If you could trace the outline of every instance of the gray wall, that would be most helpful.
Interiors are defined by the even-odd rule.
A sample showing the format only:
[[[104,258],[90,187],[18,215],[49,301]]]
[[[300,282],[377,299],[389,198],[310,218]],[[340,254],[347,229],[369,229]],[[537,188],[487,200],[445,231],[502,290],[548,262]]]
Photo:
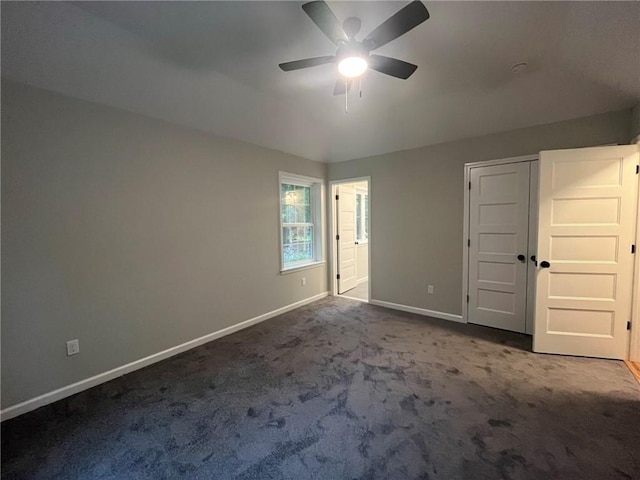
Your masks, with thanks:
[[[591,117],[528,128],[476,138],[333,164],[329,165],[329,180],[335,180],[371,176],[370,193],[370,239],[371,270],[369,274],[373,299],[460,315],[462,288],[463,202],[464,163],[532,154],[544,150],[599,145],[611,143],[629,143],[630,110],[625,110]],[[434,285],[434,294],[427,295],[427,284]]]
[[[278,170],[326,178],[326,165],[114,109],[3,81],[2,95],[2,408],[6,407],[328,290],[325,266],[286,275],[279,274]],[[81,354],[66,358],[65,341],[79,338]],[[300,277],[307,277],[306,286],[301,287]]]

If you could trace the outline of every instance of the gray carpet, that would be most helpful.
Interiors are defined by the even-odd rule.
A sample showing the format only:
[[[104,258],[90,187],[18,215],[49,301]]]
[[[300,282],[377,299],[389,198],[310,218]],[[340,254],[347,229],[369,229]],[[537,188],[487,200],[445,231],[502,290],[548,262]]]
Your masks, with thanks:
[[[640,387],[622,362],[532,354],[529,337],[485,328],[431,319],[338,298],[328,298],[2,424],[2,479],[161,479],[165,478],[280,479],[640,479]]]

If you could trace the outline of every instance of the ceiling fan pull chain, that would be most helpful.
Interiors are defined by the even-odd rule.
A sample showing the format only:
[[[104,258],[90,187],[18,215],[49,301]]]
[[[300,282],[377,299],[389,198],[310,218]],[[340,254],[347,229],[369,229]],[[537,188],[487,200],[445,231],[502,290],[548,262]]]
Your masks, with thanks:
[[[359,79],[359,97],[362,98],[362,76],[360,76]]]
[[[345,81],[345,114],[349,113],[348,112],[348,83],[349,82]]]

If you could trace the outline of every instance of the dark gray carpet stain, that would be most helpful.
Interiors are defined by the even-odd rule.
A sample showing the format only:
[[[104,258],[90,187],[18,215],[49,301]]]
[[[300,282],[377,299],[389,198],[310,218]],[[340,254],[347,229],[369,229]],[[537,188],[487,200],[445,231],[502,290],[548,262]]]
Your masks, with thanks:
[[[640,387],[622,362],[532,354],[530,337],[481,327],[436,320],[338,298],[327,298],[2,424],[2,479],[11,479],[415,479],[640,479]]]

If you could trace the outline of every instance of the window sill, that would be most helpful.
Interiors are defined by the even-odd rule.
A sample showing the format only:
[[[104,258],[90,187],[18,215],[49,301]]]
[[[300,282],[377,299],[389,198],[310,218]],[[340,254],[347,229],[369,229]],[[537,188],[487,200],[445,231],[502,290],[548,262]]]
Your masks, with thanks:
[[[289,267],[281,269],[280,274],[283,275],[293,273],[298,271],[310,269],[319,267],[325,265],[327,261],[319,261],[317,262],[309,263],[297,266]]]

